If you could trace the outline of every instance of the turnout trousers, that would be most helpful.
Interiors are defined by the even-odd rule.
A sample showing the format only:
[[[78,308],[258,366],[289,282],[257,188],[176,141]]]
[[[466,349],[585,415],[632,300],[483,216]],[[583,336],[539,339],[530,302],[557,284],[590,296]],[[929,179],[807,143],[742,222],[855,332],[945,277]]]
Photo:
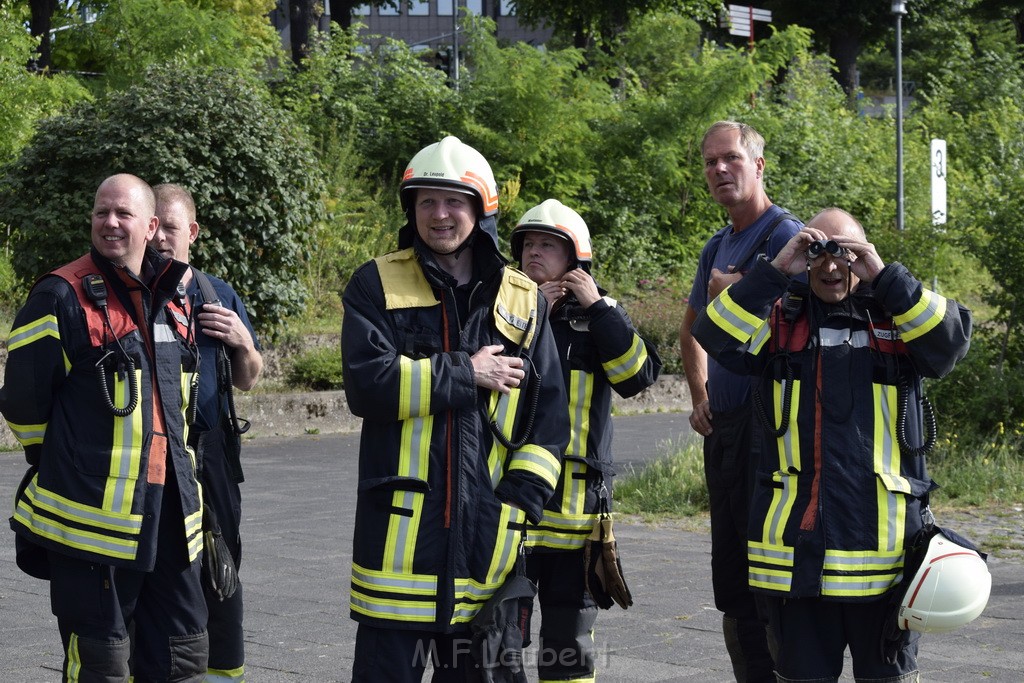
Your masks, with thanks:
[[[200,561],[189,562],[184,542],[184,524],[174,472],[169,469],[158,533],[158,555],[153,572],[140,572],[76,559],[53,551],[49,551],[51,608],[57,619],[64,650],[62,680],[66,682],[101,683],[126,683],[132,675],[134,683],[166,681],[198,683],[204,680],[208,658],[207,612],[200,582]]]
[[[432,683],[461,683],[480,680],[470,648],[471,643],[469,630],[448,634],[428,631],[379,628],[360,623],[357,628],[352,683],[421,683],[428,661],[433,665]]]
[[[538,647],[536,653],[539,680],[543,682],[566,681],[594,682],[596,667],[594,628],[599,609],[586,590],[584,578],[584,550],[580,549],[546,552],[535,550],[526,557],[527,576],[537,584],[541,616]]]
[[[713,432],[704,441],[705,475],[709,491],[712,550],[712,582],[716,608],[723,613],[723,634],[737,681],[742,683],[775,682],[774,669],[764,619],[758,609],[758,600],[748,588],[747,534],[752,481],[759,454],[759,439],[755,437],[752,411],[749,405],[728,413],[713,412]]]
[[[200,439],[200,456],[202,460],[203,484],[208,490],[207,499],[214,509],[221,532],[236,567],[240,568],[242,556],[242,544],[240,532],[241,512],[241,493],[237,476],[228,461],[223,428],[218,428],[203,433]],[[231,597],[221,601],[203,580],[209,616],[207,627],[210,644],[208,669],[210,682],[240,682],[244,680],[243,582],[239,581],[236,591]]]

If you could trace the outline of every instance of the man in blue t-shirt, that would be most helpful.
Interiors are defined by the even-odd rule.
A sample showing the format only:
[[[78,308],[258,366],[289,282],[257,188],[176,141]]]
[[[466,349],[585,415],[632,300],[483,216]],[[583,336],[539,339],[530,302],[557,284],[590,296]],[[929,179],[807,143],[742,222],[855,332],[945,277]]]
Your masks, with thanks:
[[[241,518],[240,483],[243,479],[238,457],[239,437],[230,407],[229,387],[218,380],[218,349],[222,345],[230,364],[230,385],[241,390],[249,390],[256,384],[263,366],[260,348],[244,305],[235,290],[221,279],[190,269],[182,279],[195,310],[196,340],[201,355],[199,390],[195,420],[190,429],[189,443],[196,449],[201,462],[204,499],[212,508],[236,570],[241,560],[241,542],[239,528]],[[215,591],[204,572],[204,586],[209,612],[210,653],[206,681],[244,681],[244,665],[242,585],[238,583],[233,594],[227,597]],[[164,256],[188,263],[190,246],[198,236],[195,205],[190,193],[183,187],[171,183],[154,186],[159,227],[150,244]],[[199,279],[205,276],[209,281],[220,305],[214,305],[202,294]]]
[[[709,491],[712,540],[712,579],[716,606],[723,614],[723,632],[737,681],[775,681],[773,660],[769,650],[765,629],[748,586],[746,547],[752,464],[757,462],[750,404],[750,378],[730,373],[708,357],[689,332],[699,312],[727,286],[741,279],[761,253],[772,258],[803,225],[799,220],[771,202],[763,187],[764,139],[752,126],[732,121],[719,121],[709,128],[701,142],[705,176],[712,198],[727,209],[731,223],[713,236],[703,248],[680,331],[680,348],[693,408],[690,418],[692,429],[705,437],[704,454],[705,473]]]

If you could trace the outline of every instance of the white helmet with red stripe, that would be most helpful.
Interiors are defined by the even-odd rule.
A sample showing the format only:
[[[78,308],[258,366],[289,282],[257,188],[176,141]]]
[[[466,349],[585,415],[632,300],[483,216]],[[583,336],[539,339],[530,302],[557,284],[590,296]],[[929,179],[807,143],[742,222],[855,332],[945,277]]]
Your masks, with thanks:
[[[496,183],[489,164],[478,151],[452,135],[422,149],[415,155],[406,168],[400,188],[402,208],[407,212],[412,208],[416,188],[443,188],[475,195],[480,201],[480,218],[496,214],[498,210],[498,193]]]
[[[899,629],[921,632],[948,632],[966,624],[978,617],[987,604],[991,589],[991,577],[985,561],[978,552],[955,543],[940,532],[930,538],[926,554],[909,585],[901,603],[897,618]]]
[[[567,240],[572,247],[572,252],[577,262],[588,270],[592,261],[592,250],[589,230],[585,222],[577,212],[555,199],[548,199],[540,204],[528,210],[522,217],[510,235],[510,241],[513,260],[521,262],[524,233],[533,231],[549,233]]]

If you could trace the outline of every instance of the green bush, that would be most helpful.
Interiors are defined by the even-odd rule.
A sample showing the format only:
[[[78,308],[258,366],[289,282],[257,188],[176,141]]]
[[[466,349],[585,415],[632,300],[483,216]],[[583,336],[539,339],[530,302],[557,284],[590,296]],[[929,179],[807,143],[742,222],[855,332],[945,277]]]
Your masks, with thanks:
[[[170,64],[149,70],[145,82],[82,105],[63,115],[44,121],[32,141],[0,178],[0,222],[11,225],[12,263],[20,279],[26,283],[87,251],[89,244],[89,217],[96,187],[107,176],[120,172],[133,173],[152,183],[175,182],[188,187],[195,199],[201,231],[190,256],[198,267],[228,281],[244,299],[254,324],[262,335],[269,338],[283,319],[302,310],[307,296],[299,275],[323,211],[324,179],[308,137],[292,117],[273,103],[265,85],[250,76],[225,69],[205,70]]]
[[[632,294],[618,294],[613,289],[611,293],[612,297],[622,299],[622,304],[639,332],[644,339],[656,345],[663,364],[662,374],[684,374],[679,351],[679,330],[683,317],[689,285],[677,279],[671,279],[664,277],[657,277],[652,279],[641,279],[637,284],[636,292]]]
[[[297,388],[306,388],[318,391],[342,389],[343,383],[342,357],[340,348],[332,347],[320,348],[305,352],[293,360],[287,375],[287,382],[289,386]]]

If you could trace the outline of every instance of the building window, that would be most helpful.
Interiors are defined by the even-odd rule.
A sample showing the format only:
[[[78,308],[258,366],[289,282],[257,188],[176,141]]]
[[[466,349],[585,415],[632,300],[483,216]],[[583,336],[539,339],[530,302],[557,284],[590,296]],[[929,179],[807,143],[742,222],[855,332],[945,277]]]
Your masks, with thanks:
[[[429,0],[413,0],[412,4],[408,11],[408,16],[429,16],[430,10]]]
[[[378,9],[378,16],[399,16],[400,12],[398,8],[387,6],[379,6]]]
[[[500,16],[515,16],[515,8],[513,4],[512,0],[500,0]]]
[[[465,5],[468,11],[478,16],[483,14],[482,0],[466,0]]]
[[[437,0],[437,16],[452,16],[453,10],[453,0]]]
[[[370,4],[362,4],[355,7],[352,12],[353,16],[370,16]]]

